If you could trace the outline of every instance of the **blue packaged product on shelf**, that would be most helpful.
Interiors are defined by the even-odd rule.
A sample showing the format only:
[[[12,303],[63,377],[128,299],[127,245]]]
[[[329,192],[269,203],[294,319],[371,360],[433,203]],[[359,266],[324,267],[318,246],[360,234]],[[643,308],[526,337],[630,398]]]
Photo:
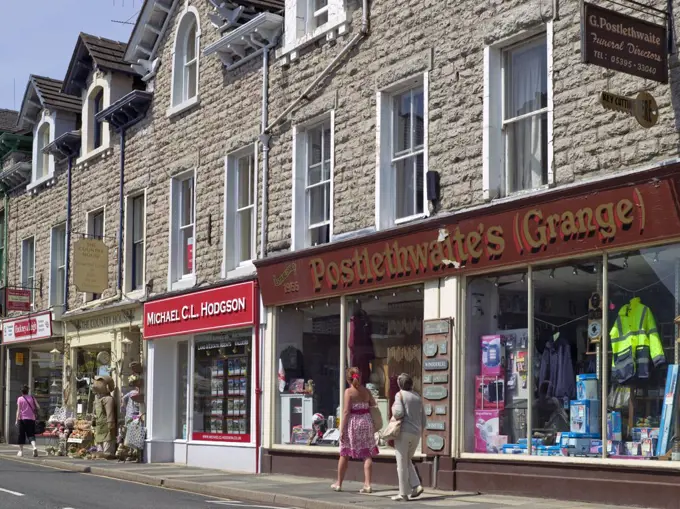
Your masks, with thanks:
[[[576,400],[599,400],[598,381],[596,374],[584,374],[576,376]]]
[[[501,451],[502,454],[528,454],[527,445],[513,444],[507,444],[502,446]]]
[[[607,439],[614,441],[622,441],[622,421],[621,412],[614,411],[608,413],[607,420]]]
[[[601,429],[600,414],[600,402],[596,400],[572,400],[570,406],[570,430],[572,433],[589,434],[595,434],[599,435]]]

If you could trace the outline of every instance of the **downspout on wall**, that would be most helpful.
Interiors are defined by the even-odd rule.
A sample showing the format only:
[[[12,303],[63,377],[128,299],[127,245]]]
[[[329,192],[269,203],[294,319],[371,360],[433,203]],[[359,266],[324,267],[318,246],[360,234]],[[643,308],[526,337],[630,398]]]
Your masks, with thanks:
[[[119,129],[120,141],[120,176],[119,199],[119,220],[118,243],[118,278],[117,286],[118,294],[122,296],[123,286],[123,237],[124,215],[124,186],[125,164],[125,135],[126,131],[125,126]]]

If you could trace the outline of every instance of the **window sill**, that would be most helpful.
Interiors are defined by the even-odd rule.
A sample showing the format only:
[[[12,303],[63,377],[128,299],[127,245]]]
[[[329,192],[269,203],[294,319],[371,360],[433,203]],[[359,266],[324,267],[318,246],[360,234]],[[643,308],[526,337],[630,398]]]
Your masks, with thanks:
[[[187,289],[195,287],[196,282],[196,278],[195,274],[190,276],[186,276],[179,280],[175,281],[170,284],[170,291],[174,291]]]
[[[142,289],[137,289],[124,293],[124,297],[128,300],[134,301],[138,301],[142,298],[144,297],[145,291]]]
[[[192,98],[178,105],[170,107],[166,112],[166,117],[171,118],[176,116],[187,111],[200,104],[200,99],[198,94]]]
[[[54,182],[55,178],[54,174],[49,174],[37,180],[33,181],[26,186],[26,190],[30,192],[44,185],[48,186]]]
[[[415,221],[424,219],[428,217],[428,213],[422,213],[414,215],[403,218],[397,219],[394,222],[395,225],[400,225]]]
[[[112,155],[113,151],[110,145],[101,146],[80,157],[76,159],[75,164],[80,165],[91,161],[99,156]]]
[[[330,20],[325,24],[315,30],[311,33],[298,38],[293,44],[285,45],[276,51],[276,57],[283,60],[283,64],[289,63],[299,57],[299,51],[324,37],[329,41],[336,39],[338,36],[343,35],[348,32],[350,18],[346,12],[342,12],[337,19]]]
[[[256,273],[256,269],[251,260],[248,262],[244,262],[239,266],[229,270],[222,276],[226,279],[229,279],[243,277],[255,274]]]

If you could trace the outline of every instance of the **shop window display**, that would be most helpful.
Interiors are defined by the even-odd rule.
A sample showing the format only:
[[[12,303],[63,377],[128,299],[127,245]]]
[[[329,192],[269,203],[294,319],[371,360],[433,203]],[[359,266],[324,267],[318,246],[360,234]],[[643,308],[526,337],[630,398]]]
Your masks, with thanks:
[[[250,409],[252,346],[252,328],[232,332],[199,336],[195,340],[194,395],[193,440],[250,442]]]
[[[318,301],[277,308],[276,354],[278,379],[276,387],[276,419],[275,442],[279,444],[310,445],[337,445],[340,410],[340,378],[341,374],[340,359],[340,302],[338,298],[327,301]]]
[[[41,408],[40,420],[46,420],[55,413],[56,409],[62,405],[62,385],[63,357],[54,355],[46,351],[34,351],[31,352],[32,358],[33,394]]]
[[[347,348],[348,365],[359,368],[362,374],[362,381],[373,394],[385,424],[390,420],[392,404],[398,391],[397,378],[400,373],[407,373],[412,376],[414,383],[414,392],[422,393],[422,325],[424,313],[424,295],[422,286],[412,286],[370,294],[365,294],[348,298],[349,318]]]
[[[76,361],[74,374],[75,378],[76,402],[76,413],[79,417],[84,416],[92,415],[94,411],[95,392],[94,389],[94,379],[98,376],[109,376],[111,368],[111,357],[110,344],[105,345],[95,345],[90,347],[74,349],[74,357]]]
[[[178,410],[177,414],[176,437],[178,439],[187,440],[187,410],[189,357],[189,349],[187,341],[181,341],[178,345],[177,380],[177,406]]]

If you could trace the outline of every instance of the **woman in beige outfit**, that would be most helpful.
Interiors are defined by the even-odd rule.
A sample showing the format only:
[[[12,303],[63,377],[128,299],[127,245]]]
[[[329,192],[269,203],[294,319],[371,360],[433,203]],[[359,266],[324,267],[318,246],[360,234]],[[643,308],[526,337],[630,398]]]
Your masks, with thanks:
[[[422,494],[423,490],[416,470],[413,464],[412,459],[418,446],[426,420],[426,417],[421,397],[413,391],[413,380],[408,374],[402,373],[398,378],[398,384],[400,391],[395,398],[392,408],[392,414],[396,419],[401,420],[401,430],[399,435],[395,440],[396,457],[399,485],[399,495],[391,498],[395,501],[403,501],[416,498]]]

